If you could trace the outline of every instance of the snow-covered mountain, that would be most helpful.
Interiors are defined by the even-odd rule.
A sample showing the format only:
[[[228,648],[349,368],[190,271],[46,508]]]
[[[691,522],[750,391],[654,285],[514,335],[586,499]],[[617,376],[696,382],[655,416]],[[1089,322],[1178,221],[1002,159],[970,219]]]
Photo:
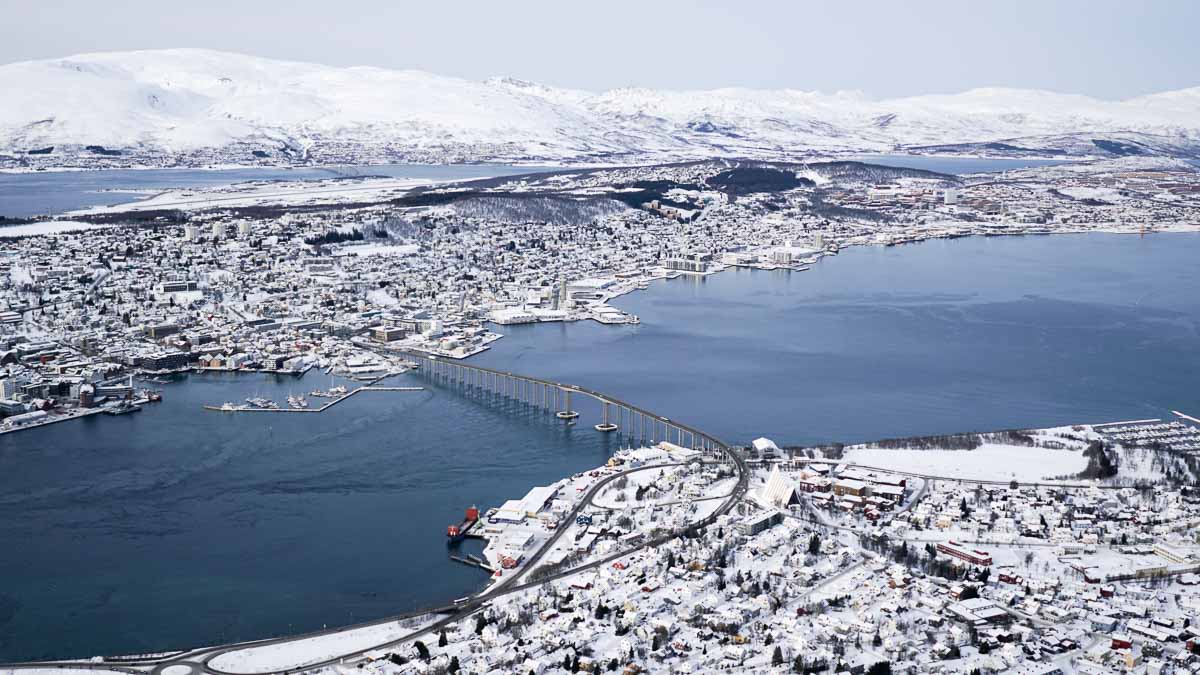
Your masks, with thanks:
[[[782,157],[829,151],[887,151],[903,148],[963,149],[996,154],[1166,154],[1200,156],[1200,87],[1114,102],[1033,90],[977,89],[962,93],[874,101],[860,94],[728,88],[708,91],[613,90],[599,94],[555,88],[508,78],[476,82],[418,72],[362,67],[338,68],[193,49],[93,54],[0,66],[0,153],[23,158],[39,152],[63,157],[95,155],[223,157],[231,162],[258,156],[366,161],[383,159],[482,160],[544,159],[549,160],[660,159],[717,156]]]

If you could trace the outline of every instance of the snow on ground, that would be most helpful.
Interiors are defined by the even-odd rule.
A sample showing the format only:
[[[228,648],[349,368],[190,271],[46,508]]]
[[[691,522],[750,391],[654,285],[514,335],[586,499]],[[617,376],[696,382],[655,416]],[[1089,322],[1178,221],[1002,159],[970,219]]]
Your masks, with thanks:
[[[1095,199],[1107,202],[1118,202],[1128,199],[1116,189],[1103,187],[1095,187],[1075,186],[1061,188],[1057,191],[1076,199]]]
[[[397,640],[419,628],[422,623],[428,623],[433,620],[426,618],[424,622],[395,621],[359,628],[350,628],[333,633],[310,638],[252,647],[222,654],[213,660],[210,665],[215,668],[234,673],[251,673],[292,669],[338,657],[344,654],[369,649],[375,646]]]
[[[925,450],[866,448],[858,447],[846,450],[844,457],[845,461],[886,469],[925,474],[952,476],[965,479],[1034,481],[1080,472],[1086,468],[1087,460],[1078,450],[1058,450],[994,444],[985,444],[974,450]]]
[[[51,667],[41,668],[25,668],[19,669],[7,668],[0,668],[0,675],[126,675],[123,671],[110,670],[99,666],[95,668],[55,668]]]
[[[380,243],[372,244],[348,245],[340,248],[333,254],[337,256],[356,256],[377,255],[406,256],[416,254],[420,249],[419,245],[415,244],[400,245]]]
[[[332,204],[360,201],[379,201],[400,196],[413,188],[431,184],[431,180],[410,178],[380,178],[376,179],[303,181],[252,181],[204,190],[192,189],[178,189],[165,191],[147,199],[120,204],[95,206],[71,212],[77,214],[107,214],[166,209],[196,210],[200,209],[268,205],[295,206],[309,204]]]
[[[72,221],[46,221],[35,223],[0,227],[0,237],[16,237],[44,235],[78,231],[100,227],[106,227],[88,223]]]
[[[498,78],[480,83],[410,70],[329,67],[198,49],[175,49],[92,54],[0,65],[0,89],[9,95],[0,111],[0,147],[25,150],[52,145],[98,144],[113,148],[145,147],[170,151],[227,146],[237,141],[259,144],[266,138],[314,139],[299,145],[372,145],[402,151],[451,147],[450,157],[473,148],[494,148],[508,156],[559,159],[638,152],[684,156],[744,155],[773,146],[887,151],[896,146],[984,141],[1118,129],[1186,140],[1196,133],[1198,99],[1187,90],[1113,101],[1034,90],[981,88],[959,93],[876,100],[859,94],[737,88],[662,91],[626,87],[596,94]]]
[[[388,293],[386,289],[373,289],[367,293],[367,300],[374,305],[388,307],[399,305],[400,301]]]

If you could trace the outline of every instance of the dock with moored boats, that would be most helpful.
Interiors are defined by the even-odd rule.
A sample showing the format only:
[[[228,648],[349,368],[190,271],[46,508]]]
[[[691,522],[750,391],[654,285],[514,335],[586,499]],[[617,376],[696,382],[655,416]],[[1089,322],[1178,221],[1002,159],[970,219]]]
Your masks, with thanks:
[[[228,403],[219,406],[213,405],[203,405],[204,410],[223,412],[266,412],[289,413],[320,413],[361,392],[393,392],[422,391],[426,388],[420,386],[410,387],[364,385],[335,396],[323,405],[315,408],[305,407],[298,407],[294,404],[290,407],[282,407],[275,405],[235,405]],[[328,393],[324,392],[320,394],[314,391],[311,395],[329,398]]]

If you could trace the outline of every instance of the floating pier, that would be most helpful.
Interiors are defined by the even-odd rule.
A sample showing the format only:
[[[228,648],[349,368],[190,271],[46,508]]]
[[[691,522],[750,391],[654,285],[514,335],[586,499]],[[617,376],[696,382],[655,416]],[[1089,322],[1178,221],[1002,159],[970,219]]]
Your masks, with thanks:
[[[424,391],[424,387],[409,387],[364,385],[356,388],[339,397],[333,399],[318,408],[269,408],[254,406],[226,406],[204,405],[205,410],[224,412],[263,412],[286,413],[320,413],[361,392],[369,391],[384,392]]]
[[[494,569],[482,562],[455,555],[450,555],[450,559],[463,564],[473,567],[477,567],[487,571],[490,573],[495,573]]]
[[[1194,423],[1200,424],[1200,419],[1183,413],[1178,411],[1172,410],[1171,412],[1178,417],[1184,419],[1188,420]]]

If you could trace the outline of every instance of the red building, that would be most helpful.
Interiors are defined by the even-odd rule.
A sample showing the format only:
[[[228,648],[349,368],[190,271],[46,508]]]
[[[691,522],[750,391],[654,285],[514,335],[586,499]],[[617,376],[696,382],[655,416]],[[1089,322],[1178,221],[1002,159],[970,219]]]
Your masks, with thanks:
[[[936,548],[940,552],[965,561],[974,565],[989,566],[993,563],[989,552],[967,548],[954,541],[945,542],[938,543]]]

